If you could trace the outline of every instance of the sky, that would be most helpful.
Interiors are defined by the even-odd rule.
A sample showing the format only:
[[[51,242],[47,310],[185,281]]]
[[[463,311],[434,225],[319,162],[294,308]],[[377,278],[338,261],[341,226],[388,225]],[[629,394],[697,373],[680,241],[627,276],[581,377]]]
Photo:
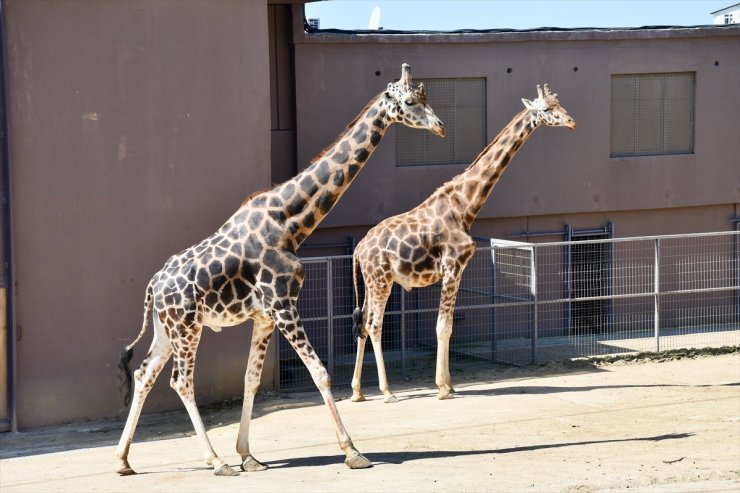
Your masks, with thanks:
[[[386,29],[443,31],[461,29],[528,29],[542,27],[639,27],[651,25],[676,25],[687,26],[713,24],[711,12],[733,5],[737,0],[374,0],[333,0],[306,3],[306,18],[320,18],[320,28],[357,29],[367,29],[374,7],[380,7],[380,26]]]

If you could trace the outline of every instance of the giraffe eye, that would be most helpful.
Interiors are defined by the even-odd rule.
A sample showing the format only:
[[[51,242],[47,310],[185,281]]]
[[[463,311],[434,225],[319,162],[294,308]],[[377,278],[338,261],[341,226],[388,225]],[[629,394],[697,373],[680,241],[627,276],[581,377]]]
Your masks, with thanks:
[[[409,106],[413,105],[413,100],[409,98],[405,100],[405,104]]]

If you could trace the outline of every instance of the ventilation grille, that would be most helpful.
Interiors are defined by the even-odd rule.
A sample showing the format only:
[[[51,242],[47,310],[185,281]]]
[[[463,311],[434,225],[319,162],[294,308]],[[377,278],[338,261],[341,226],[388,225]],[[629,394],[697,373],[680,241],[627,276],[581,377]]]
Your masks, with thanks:
[[[422,79],[427,95],[427,101],[444,124],[447,131],[446,137],[440,138],[427,131],[398,125],[396,135],[396,166],[407,166],[454,164],[469,164],[486,144],[486,78],[461,78],[459,79]]]

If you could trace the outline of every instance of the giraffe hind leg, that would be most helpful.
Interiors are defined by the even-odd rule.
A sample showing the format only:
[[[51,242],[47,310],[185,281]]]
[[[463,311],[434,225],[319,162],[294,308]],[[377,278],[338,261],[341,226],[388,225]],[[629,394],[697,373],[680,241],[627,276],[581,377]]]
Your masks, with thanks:
[[[351,400],[356,403],[365,400],[361,387],[361,379],[365,345],[369,335],[372,344],[376,362],[380,389],[384,395],[384,403],[398,402],[397,398],[391,391],[388,383],[382,351],[381,339],[382,335],[382,325],[385,308],[392,286],[384,283],[377,283],[367,282],[366,287],[366,309],[364,325],[361,329],[362,338],[358,338],[358,347],[354,372],[352,382],[353,394]]]
[[[356,361],[351,384],[353,391],[351,399],[352,402],[360,402],[365,400],[365,396],[362,392],[361,387],[362,369],[364,358],[365,346],[367,338],[367,334],[365,332],[361,337],[357,337],[357,350]]]
[[[382,348],[382,336],[384,313],[390,293],[392,288],[392,284],[388,285],[381,285],[376,288],[368,290],[368,302],[369,312],[367,324],[367,328],[375,356],[378,375],[379,387],[384,396],[384,403],[394,403],[399,400],[391,391],[387,376]]]
[[[120,475],[131,475],[136,473],[128,463],[128,454],[145,400],[157,377],[172,354],[172,349],[162,324],[154,316],[154,339],[147,355],[139,367],[134,373],[134,390],[127,421],[116,449],[115,471]],[[127,354],[126,362],[122,357],[122,364],[125,363],[127,370],[131,354]]]
[[[236,448],[242,459],[241,470],[248,472],[264,471],[268,466],[260,462],[251,455],[249,444],[249,434],[254,398],[259,386],[262,371],[268,345],[275,327],[275,322],[271,317],[255,319],[247,369],[245,373],[245,386],[240,424]]]
[[[203,328],[194,323],[189,326],[181,322],[171,327],[170,332],[174,354],[173,373],[170,385],[179,395],[188,413],[203,451],[206,463],[214,468],[214,474],[218,476],[235,476],[239,473],[232,468],[220,458],[216,454],[208,438],[207,433],[195,401],[193,375],[195,363],[195,355]],[[180,332],[187,332],[190,337],[186,339],[180,336]]]

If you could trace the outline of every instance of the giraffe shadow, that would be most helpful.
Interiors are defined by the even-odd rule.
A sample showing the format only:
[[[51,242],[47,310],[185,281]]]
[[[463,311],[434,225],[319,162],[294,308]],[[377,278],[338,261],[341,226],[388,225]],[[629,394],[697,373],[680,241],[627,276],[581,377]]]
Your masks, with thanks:
[[[469,456],[479,456],[516,453],[570,447],[578,447],[613,443],[636,442],[660,442],[668,440],[677,440],[692,437],[695,433],[675,433],[655,436],[618,439],[594,440],[575,442],[567,442],[547,444],[539,444],[517,447],[481,450],[465,450],[461,451],[455,450],[382,452],[366,454],[367,458],[372,461],[374,466],[379,466],[391,464],[396,465],[419,460]],[[332,456],[315,456],[292,458],[278,462],[268,463],[270,468],[314,467],[335,464],[343,461],[343,457],[339,455]]]
[[[574,386],[511,386],[487,389],[473,389],[459,388],[455,389],[454,396],[460,398],[465,398],[527,394],[536,395],[553,394],[573,392],[587,392],[597,390],[631,389],[640,388],[696,388],[740,386],[740,382],[733,382],[724,384],[696,385],[670,384],[650,384],[616,385]],[[399,401],[426,398],[431,398],[436,399],[437,392],[436,388],[428,391],[417,391],[416,393],[403,395],[399,396]]]

